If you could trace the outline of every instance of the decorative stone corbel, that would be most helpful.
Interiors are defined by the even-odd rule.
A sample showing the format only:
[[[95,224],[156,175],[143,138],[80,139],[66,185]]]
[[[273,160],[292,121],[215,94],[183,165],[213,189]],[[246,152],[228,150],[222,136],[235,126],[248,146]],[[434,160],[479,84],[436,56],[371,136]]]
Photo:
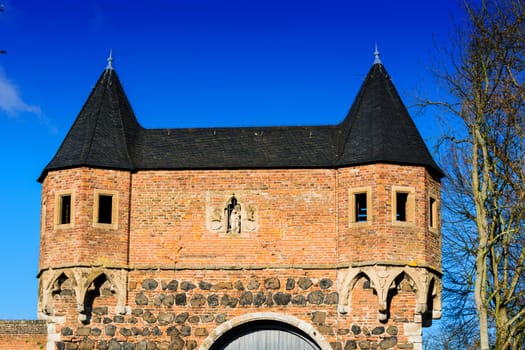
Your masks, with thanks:
[[[122,270],[111,270],[107,271],[106,275],[109,276],[112,289],[112,291],[116,294],[117,302],[115,309],[115,312],[121,315],[126,314],[126,307],[127,275],[128,277],[127,271],[120,269]]]
[[[75,294],[77,294],[77,279],[75,275],[72,271],[64,270],[59,270],[55,271],[51,270],[43,274],[40,280],[40,287],[41,291],[39,294],[39,304],[40,306],[39,311],[48,316],[54,316],[54,312],[53,295],[57,293],[61,290],[61,284],[59,278],[63,275],[72,282],[73,289],[75,290]]]
[[[440,283],[440,278],[432,272],[425,268],[408,266],[370,265],[371,266],[352,267],[339,271],[338,279],[339,293],[340,297],[339,299],[338,312],[342,314],[350,313],[350,309],[352,292],[357,282],[361,277],[365,277],[370,281],[371,287],[376,291],[377,299],[378,320],[383,322],[387,320],[389,311],[388,299],[389,291],[398,287],[396,280],[400,275],[404,274],[408,280],[415,292],[416,304],[414,314],[419,315],[428,312],[429,296],[432,297],[435,304],[433,308],[433,317],[439,318],[441,314]],[[433,286],[433,290],[429,293],[430,286]]]
[[[367,268],[367,273],[370,278],[371,282],[371,286],[376,292],[378,299],[378,321],[386,321],[388,317],[388,295],[390,289],[395,289],[396,287],[394,280],[402,271],[400,268],[394,267],[381,266],[377,266],[372,268]]]
[[[117,270],[98,268],[96,269],[87,269],[85,274],[82,274],[88,276],[82,279],[80,291],[77,300],[78,302],[79,320],[84,323],[87,319],[81,315],[85,315],[85,305],[87,293],[95,288],[92,284],[100,275],[105,275],[106,279],[110,284],[110,290],[116,295],[117,303],[115,310],[117,314],[125,314],[126,310],[125,304],[126,296],[127,275],[127,271],[121,269]]]
[[[345,270],[340,270],[338,273],[338,279],[337,283],[339,296],[338,312],[342,314],[347,314],[349,311],[349,307],[351,303],[351,293],[357,282],[359,276],[363,273],[360,268],[349,268]]]

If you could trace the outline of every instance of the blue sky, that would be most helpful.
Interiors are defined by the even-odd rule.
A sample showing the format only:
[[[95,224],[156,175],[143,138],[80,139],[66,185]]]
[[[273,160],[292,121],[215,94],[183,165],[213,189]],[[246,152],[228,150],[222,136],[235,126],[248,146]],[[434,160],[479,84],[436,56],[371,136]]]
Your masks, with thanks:
[[[0,48],[9,52],[0,56],[0,185],[2,196],[0,203],[1,232],[0,259],[0,319],[32,319],[36,317],[40,202],[40,185],[36,180],[45,166],[50,161],[107,63],[106,59],[111,48],[115,59],[114,65],[137,117],[143,127],[174,127],[335,124],[343,119],[373,61],[374,44],[378,45],[382,60],[427,143],[431,145],[440,134],[433,115],[415,115],[415,109],[410,107],[417,96],[435,95],[438,91],[429,74],[431,59],[436,50],[436,43],[444,43],[452,31],[451,18],[458,13],[456,0],[438,1],[407,0],[403,1],[268,0],[236,1],[232,0],[116,1],[32,1],[0,0],[5,12],[0,12]]]

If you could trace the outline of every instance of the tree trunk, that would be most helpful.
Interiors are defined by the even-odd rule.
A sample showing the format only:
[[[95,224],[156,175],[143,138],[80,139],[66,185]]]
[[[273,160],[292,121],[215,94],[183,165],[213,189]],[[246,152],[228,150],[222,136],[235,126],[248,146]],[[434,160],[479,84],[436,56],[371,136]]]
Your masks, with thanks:
[[[474,292],[476,305],[478,313],[480,342],[480,350],[489,350],[488,313],[485,302],[486,298],[485,282],[486,270],[486,265],[485,261],[486,259],[485,248],[480,245],[478,255],[476,261],[476,273],[475,290]]]
[[[472,148],[471,168],[472,190],[476,214],[476,223],[478,234],[478,247],[476,255],[475,289],[474,293],[476,306],[478,313],[479,322],[480,350],[489,350],[489,327],[488,320],[487,287],[487,273],[488,269],[487,262],[489,238],[488,227],[485,207],[485,203],[489,181],[486,164],[487,158],[487,147],[482,134],[479,129],[479,124],[474,124],[471,130],[473,139]],[[477,117],[484,115],[478,106]],[[478,91],[478,96],[484,95]]]
[[[496,341],[495,348],[499,350],[511,349],[511,343],[510,334],[508,326],[508,317],[506,308],[503,307],[496,311]]]

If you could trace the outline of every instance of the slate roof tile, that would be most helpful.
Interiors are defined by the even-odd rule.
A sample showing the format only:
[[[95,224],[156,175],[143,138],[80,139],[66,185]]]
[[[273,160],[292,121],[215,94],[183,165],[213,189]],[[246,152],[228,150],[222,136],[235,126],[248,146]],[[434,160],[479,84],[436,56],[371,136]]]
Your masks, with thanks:
[[[325,168],[340,167],[381,162],[425,166],[439,176],[444,175],[434,161],[382,64],[376,61],[369,72],[347,116],[339,125],[317,126],[213,128],[145,129],[138,123],[116,73],[111,67],[104,71],[57,152],[38,180],[42,182],[49,171],[82,166],[129,170],[133,171],[155,169],[244,169],[267,168]]]

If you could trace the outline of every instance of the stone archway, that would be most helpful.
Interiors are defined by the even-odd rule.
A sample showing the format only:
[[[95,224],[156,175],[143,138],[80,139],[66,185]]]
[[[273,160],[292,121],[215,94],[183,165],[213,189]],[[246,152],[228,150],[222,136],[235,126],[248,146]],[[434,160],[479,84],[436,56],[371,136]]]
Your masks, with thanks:
[[[319,346],[308,336],[303,332],[288,325],[283,323],[272,321],[255,321],[244,324],[229,331],[222,336],[211,346],[210,350],[241,350],[245,349],[256,350],[320,350]]]
[[[312,325],[295,317],[274,313],[254,313],[240,316],[222,324],[214,330],[202,344],[198,350],[238,350],[242,349],[265,350],[331,350],[329,343],[324,339]]]

